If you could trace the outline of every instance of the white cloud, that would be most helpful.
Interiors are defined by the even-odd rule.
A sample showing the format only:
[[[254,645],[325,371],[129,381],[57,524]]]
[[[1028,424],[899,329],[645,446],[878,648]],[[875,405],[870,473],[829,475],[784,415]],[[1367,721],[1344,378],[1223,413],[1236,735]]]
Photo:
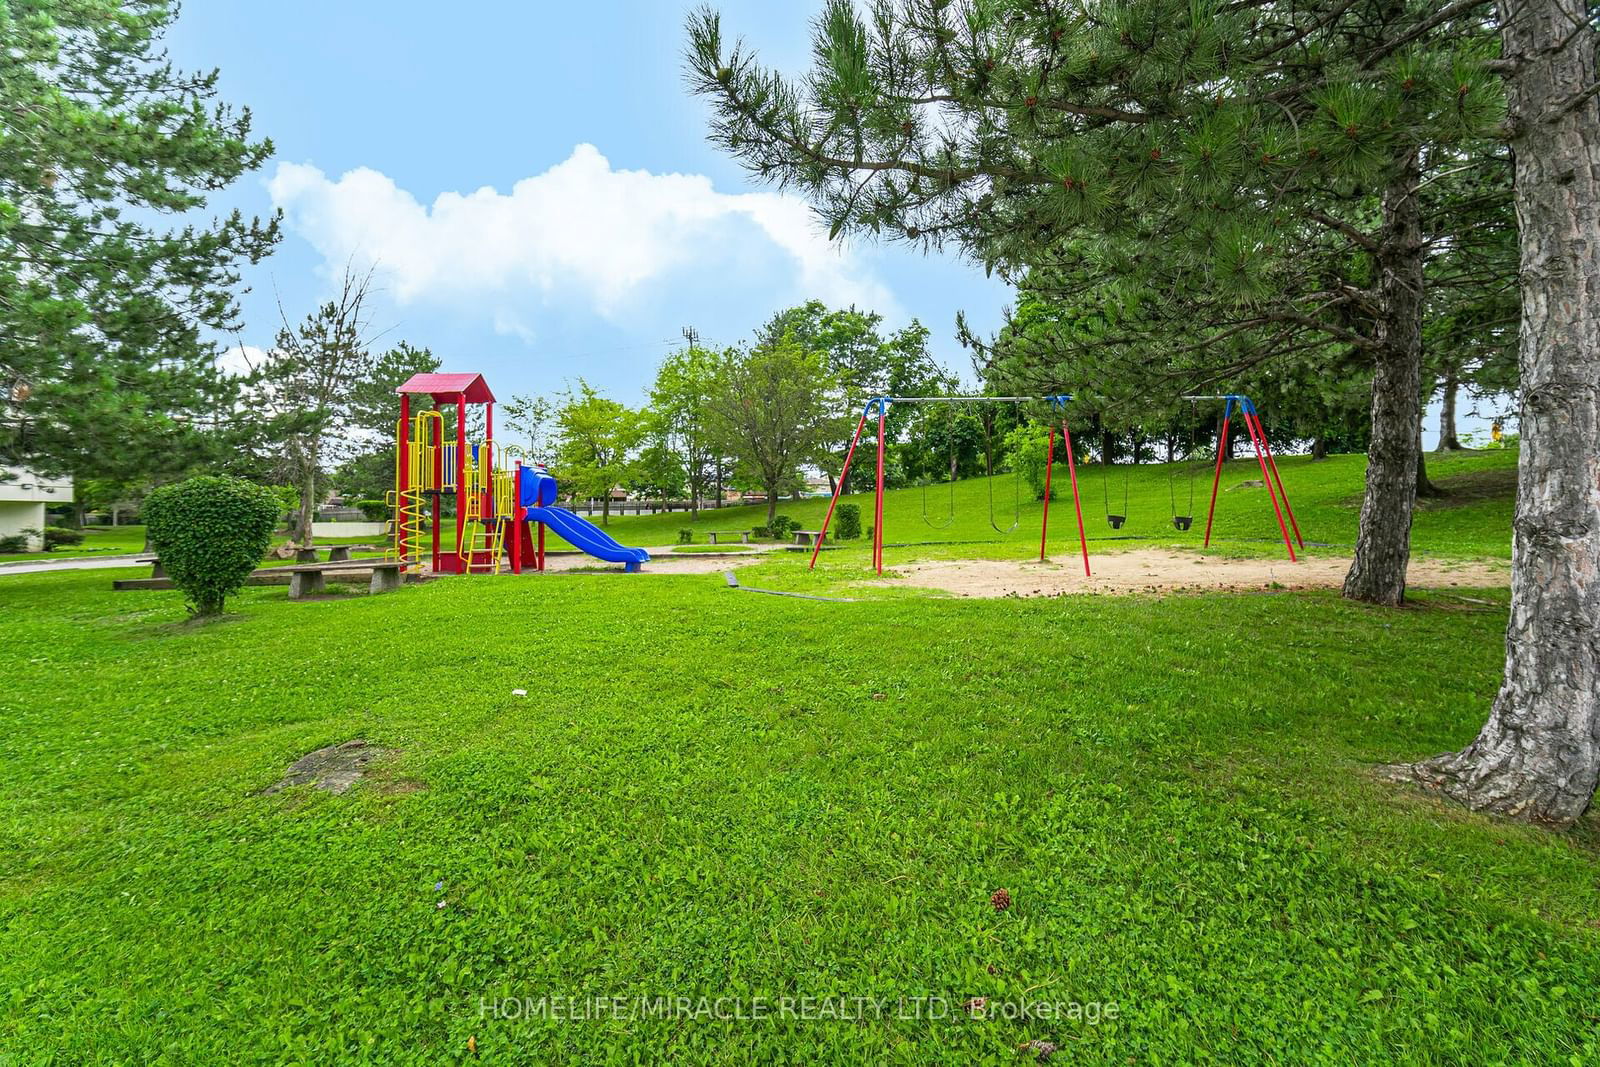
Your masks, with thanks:
[[[361,167],[333,180],[313,165],[282,163],[267,184],[274,203],[284,209],[290,227],[309,241],[333,270],[351,260],[376,263],[392,298],[401,305],[433,301],[484,315],[501,332],[530,337],[533,328],[523,315],[530,292],[546,300],[577,297],[605,317],[621,317],[633,300],[668,290],[686,273],[765,252],[793,293],[775,293],[775,300],[813,296],[835,305],[856,303],[898,318],[899,308],[892,295],[849,250],[828,241],[803,201],[772,192],[718,193],[707,176],[614,169],[594,146],[580,143],[565,161],[515,184],[507,195],[487,186],[469,193],[444,192],[427,207],[383,173]],[[766,246],[729,248],[730,240]]]
[[[229,376],[240,377],[250,373],[264,361],[267,355],[266,351],[256,346],[246,345],[235,345],[221,352],[215,361],[216,367]]]

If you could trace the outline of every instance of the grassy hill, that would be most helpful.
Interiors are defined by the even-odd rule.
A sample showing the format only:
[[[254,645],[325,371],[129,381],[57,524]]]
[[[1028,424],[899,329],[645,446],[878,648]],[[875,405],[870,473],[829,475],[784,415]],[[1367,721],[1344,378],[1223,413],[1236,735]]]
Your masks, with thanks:
[[[1079,480],[1086,532],[1095,553],[1133,545],[1201,546],[1211,477],[1210,464],[1081,466]],[[1010,473],[956,483],[952,520],[949,486],[891,490],[884,501],[886,542],[992,542],[974,549],[977,554],[1037,552],[1043,504],[1029,499],[1024,485],[1018,507],[1016,479]],[[1429,457],[1430,476],[1448,495],[1421,503],[1413,525],[1414,550],[1437,555],[1509,558],[1517,452],[1498,450]],[[1280,469],[1304,538],[1330,547],[1311,550],[1348,554],[1355,541],[1366,465],[1365,455],[1339,455],[1318,462],[1304,456],[1281,457]],[[1262,477],[1253,457],[1225,464],[1212,543],[1237,552],[1282,552],[1277,526],[1265,488],[1242,487]],[[682,527],[693,530],[696,543],[710,530],[747,529],[765,522],[765,505],[706,511],[693,523],[685,513],[613,517],[607,529],[620,542],[645,546],[671,544]],[[1065,466],[1060,467],[1050,519],[1050,552],[1068,553],[1077,539]],[[781,501],[778,510],[811,529],[821,526],[828,500]],[[1194,528],[1178,533],[1171,524],[1175,497],[1178,513],[1189,513],[1192,482]],[[861,507],[864,528],[872,522],[873,497],[871,492],[843,497]],[[1107,497],[1113,512],[1122,513],[1125,490],[1127,523],[1116,531],[1105,521]]]

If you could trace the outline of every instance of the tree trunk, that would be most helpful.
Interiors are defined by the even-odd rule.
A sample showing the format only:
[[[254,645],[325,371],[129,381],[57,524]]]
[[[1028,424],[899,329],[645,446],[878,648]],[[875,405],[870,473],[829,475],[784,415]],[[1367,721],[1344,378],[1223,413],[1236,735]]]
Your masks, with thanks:
[[[611,500],[611,494],[609,489],[604,491],[602,498],[602,526],[609,526],[609,519]]]
[[[1472,807],[1558,826],[1569,826],[1591,805],[1600,775],[1600,100],[1580,96],[1600,79],[1594,30],[1573,31],[1590,17],[1583,0],[1499,0],[1503,55],[1517,64],[1507,83],[1519,234],[1522,316],[1519,340],[1522,421],[1505,678],[1486,725],[1468,748],[1409,768],[1412,774]]]
[[[1439,425],[1439,439],[1436,451],[1440,452],[1461,451],[1462,447],[1457,436],[1456,417],[1459,386],[1457,371],[1453,365],[1446,368],[1442,386],[1441,410]]]
[[[1326,459],[1328,454],[1327,449],[1327,442],[1325,437],[1318,435],[1313,440],[1311,456],[1313,461],[1318,461]]]
[[[1418,498],[1438,499],[1446,496],[1445,492],[1432,483],[1427,472],[1427,457],[1426,452],[1421,443],[1421,421],[1419,417],[1418,424],[1416,483],[1416,494]]]
[[[293,538],[300,546],[310,546],[313,541],[313,524],[316,506],[316,464],[313,458],[308,457],[301,484],[300,509]]]
[[[778,483],[774,481],[766,486],[767,503],[767,525],[769,529],[776,515],[776,509],[778,498]]]
[[[1421,415],[1420,404],[1422,353],[1423,268],[1417,156],[1414,151],[1407,156],[1382,194],[1383,234],[1377,254],[1381,311],[1375,330],[1379,344],[1372,396],[1372,428],[1367,474],[1354,559],[1343,585],[1344,597],[1394,607],[1404,602],[1406,571],[1409,559],[1409,534],[1417,486]]]

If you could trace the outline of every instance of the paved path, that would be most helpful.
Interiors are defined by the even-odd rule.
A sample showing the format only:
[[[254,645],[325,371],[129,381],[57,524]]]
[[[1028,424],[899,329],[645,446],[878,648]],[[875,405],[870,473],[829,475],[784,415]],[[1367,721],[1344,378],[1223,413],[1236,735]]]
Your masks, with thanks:
[[[149,559],[148,554],[139,553],[128,555],[112,555],[0,563],[0,577],[7,575],[69,570],[130,567],[138,565],[138,559]]]

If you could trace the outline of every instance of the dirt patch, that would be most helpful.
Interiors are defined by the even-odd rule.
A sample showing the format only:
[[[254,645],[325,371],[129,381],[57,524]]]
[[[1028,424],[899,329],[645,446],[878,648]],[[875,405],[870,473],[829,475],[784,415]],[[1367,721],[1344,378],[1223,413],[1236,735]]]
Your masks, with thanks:
[[[367,766],[374,761],[392,754],[392,750],[370,745],[362,739],[355,739],[311,752],[291,765],[282,779],[262,791],[262,795],[270,795],[294,786],[309,785],[337,794],[343,794],[367,773]]]
[[[937,589],[962,597],[1045,596],[1100,593],[1107,594],[1325,589],[1340,588],[1351,561],[1336,557],[1303,558],[1299,561],[1226,558],[1156,549],[1145,549],[1091,556],[1092,577],[1085,577],[1078,559],[1037,562],[962,560],[913,563],[894,568],[895,578],[861,583],[870,586],[912,585]],[[1413,559],[1408,570],[1408,583],[1415,587],[1490,587],[1508,584],[1509,564],[1490,560],[1452,561]]]
[[[772,550],[758,549],[726,555],[674,553],[671,546],[649,549],[651,560],[643,566],[642,574],[696,574],[715,573],[762,559]],[[575,571],[582,572],[623,572],[623,564],[609,564],[584,554],[546,556],[546,569],[551,572]]]

